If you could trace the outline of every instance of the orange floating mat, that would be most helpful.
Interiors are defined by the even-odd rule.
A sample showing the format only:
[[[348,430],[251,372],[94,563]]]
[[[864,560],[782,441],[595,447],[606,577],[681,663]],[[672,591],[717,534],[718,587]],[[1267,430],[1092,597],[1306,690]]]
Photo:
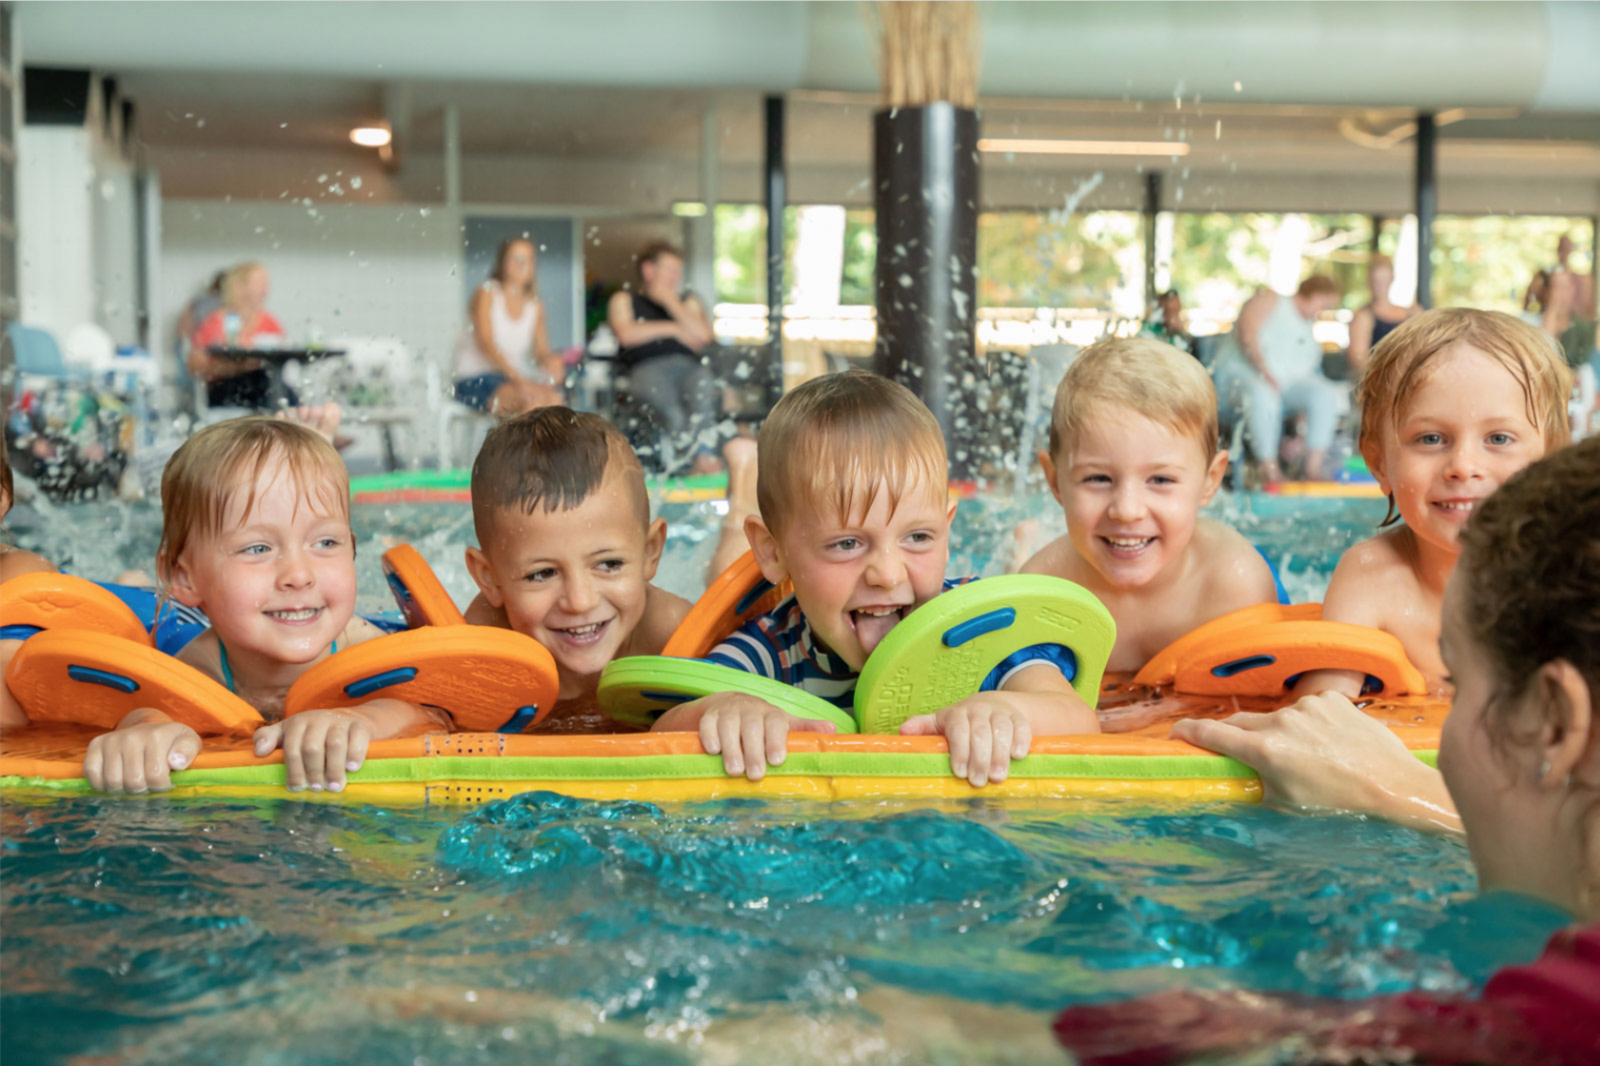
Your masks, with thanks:
[[[1174,684],[1180,662],[1192,657],[1195,651],[1207,641],[1228,632],[1243,629],[1255,629],[1289,621],[1300,621],[1321,619],[1321,603],[1286,605],[1275,603],[1261,603],[1237,610],[1216,618],[1174,641],[1146,663],[1134,678],[1134,684],[1153,687]]]
[[[285,706],[285,716],[310,710],[354,706],[376,698],[391,698],[442,708],[450,712],[458,729],[466,730],[519,732],[547,717],[556,700],[559,686],[556,664],[550,653],[537,641],[511,630],[461,624],[420,628],[378,638],[339,651],[307,671],[290,687]]]
[[[713,581],[675,631],[660,653],[665,656],[683,658],[702,658],[726,637],[754,618],[771,610],[793,591],[787,581],[776,587],[765,579],[752,551],[747,551]]]
[[[466,620],[442,584],[419,552],[409,544],[401,544],[382,554],[382,568],[391,590],[409,628],[414,629],[426,626],[466,625]]]
[[[1285,693],[1292,678],[1313,670],[1349,670],[1377,679],[1385,696],[1426,695],[1427,681],[1407,657],[1398,639],[1382,630],[1320,619],[1320,605],[1279,606],[1265,603],[1228,614],[1195,630],[1159,653],[1134,679],[1137,685],[1171,685],[1176,691],[1198,695],[1279,697]]]
[[[16,577],[0,585],[0,622],[5,626],[28,626],[46,630],[67,628],[110,635],[151,647],[153,641],[138,616],[116,595],[86,579],[58,573],[35,572]]]
[[[33,722],[67,722],[93,727],[100,732],[112,730],[131,710],[153,707],[204,735],[251,731],[264,723],[257,710],[202,672],[145,644],[102,633],[79,630],[54,629],[42,631],[26,641],[12,659],[4,680]]]

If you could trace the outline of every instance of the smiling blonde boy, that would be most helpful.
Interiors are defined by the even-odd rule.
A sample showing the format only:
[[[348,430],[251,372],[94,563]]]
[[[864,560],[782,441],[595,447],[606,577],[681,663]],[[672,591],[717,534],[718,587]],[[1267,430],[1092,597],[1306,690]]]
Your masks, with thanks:
[[[602,417],[557,406],[532,410],[499,424],[489,434],[472,468],[471,493],[478,547],[466,549],[467,568],[482,592],[465,614],[469,622],[511,628],[542,643],[556,660],[560,681],[557,711],[565,717],[574,701],[592,702],[601,671],[614,657],[657,654],[690,608],[687,601],[652,585],[666,540],[666,522],[652,518],[642,467],[620,432]]]
[[[1114,338],[1091,345],[1081,353],[1059,385],[1052,414],[1049,451],[1039,457],[1054,495],[1065,511],[1069,531],[1026,562],[1021,572],[1051,575],[1076,582],[1097,595],[1115,618],[1118,634],[1108,670],[1136,671],[1165,646],[1207,621],[1248,605],[1276,600],[1276,583],[1263,557],[1236,530],[1198,514],[1217,492],[1229,458],[1218,446],[1217,402],[1211,378],[1193,357],[1151,338]]]
[[[746,519],[746,534],[767,581],[791,581],[794,594],[712,650],[711,661],[791,684],[849,710],[858,674],[874,649],[907,614],[958,582],[945,580],[954,503],[948,501],[946,452],[939,426],[925,406],[905,387],[863,370],[816,378],[784,396],[761,429],[757,492],[760,514]],[[1097,718],[1073,691],[1060,669],[1047,660],[1021,662],[1001,678],[998,687],[904,724],[902,734],[942,734],[948,739],[953,772],[977,785],[1005,779],[1011,759],[1026,755],[1032,735],[1098,732]],[[698,730],[706,751],[723,756],[726,771],[756,780],[785,758],[788,731],[833,732],[833,724],[800,719],[747,694],[721,693],[681,705],[658,719],[655,731]]]

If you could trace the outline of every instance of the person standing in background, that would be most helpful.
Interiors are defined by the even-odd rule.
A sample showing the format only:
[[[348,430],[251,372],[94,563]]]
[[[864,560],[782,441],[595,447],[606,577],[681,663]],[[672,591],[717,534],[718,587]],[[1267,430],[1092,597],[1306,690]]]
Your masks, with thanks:
[[[666,241],[652,241],[636,253],[636,289],[615,293],[608,307],[608,321],[621,347],[616,359],[629,376],[631,393],[659,413],[676,445],[694,456],[690,474],[717,473],[723,466],[707,434],[718,418],[718,394],[710,371],[701,360],[699,352],[715,338],[706,311],[696,296],[683,290],[684,259],[681,253]]]
[[[491,277],[476,290],[469,305],[469,322],[457,344],[455,359],[455,400],[477,410],[507,418],[528,409],[562,404],[563,399],[558,389],[564,380],[565,364],[549,347],[544,306],[538,294],[537,257],[532,240],[517,237],[500,244]]]
[[[1381,254],[1373,254],[1369,259],[1368,282],[1370,297],[1368,305],[1357,311],[1351,321],[1348,359],[1352,378],[1357,378],[1364,369],[1374,347],[1395,328],[1418,311],[1416,306],[1399,306],[1390,300],[1389,293],[1394,281],[1394,266],[1391,257]]]
[[[1141,326],[1140,335],[1154,338],[1190,355],[1196,355],[1194,339],[1187,330],[1183,318],[1182,300],[1176,288],[1163,292],[1157,299],[1157,314]]]

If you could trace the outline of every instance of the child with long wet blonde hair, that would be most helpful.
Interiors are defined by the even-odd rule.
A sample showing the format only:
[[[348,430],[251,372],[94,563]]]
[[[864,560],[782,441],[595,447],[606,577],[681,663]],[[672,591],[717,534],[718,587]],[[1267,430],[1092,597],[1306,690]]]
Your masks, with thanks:
[[[348,475],[333,445],[312,430],[285,420],[254,416],[221,423],[200,430],[171,457],[162,479],[163,531],[157,562],[159,580],[172,600],[205,611],[212,625],[177,655],[253,705],[268,722],[254,735],[257,756],[283,748],[289,790],[342,791],[346,773],[360,768],[369,742],[450,725],[444,712],[391,699],[376,699],[358,707],[308,711],[283,720],[284,699],[291,684],[305,671],[338,650],[382,635],[378,628],[355,615],[356,589]],[[132,711],[114,731],[94,739],[84,762],[85,776],[96,790],[136,793],[170,788],[170,770],[186,768],[201,749],[199,735],[154,707]]]

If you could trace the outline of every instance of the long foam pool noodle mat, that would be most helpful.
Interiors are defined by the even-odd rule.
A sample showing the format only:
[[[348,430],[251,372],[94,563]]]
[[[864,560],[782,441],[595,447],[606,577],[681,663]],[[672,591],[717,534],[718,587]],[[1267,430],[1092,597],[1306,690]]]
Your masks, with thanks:
[[[1252,799],[1260,794],[1255,773],[1241,763],[1165,738],[1169,721],[1134,733],[1035,738],[1027,758],[1014,762],[1007,781],[977,789],[951,774],[946,743],[939,737],[789,735],[789,757],[758,783],[725,774],[720,757],[705,754],[695,733],[600,736],[514,736],[472,733],[377,741],[343,793],[285,792],[281,751],[256,759],[246,737],[207,741],[192,769],[172,774],[176,795],[254,795],[310,801],[374,803],[479,802],[542,789],[585,798],[670,802],[745,797],[839,800],[976,798],[1027,801],[1107,796],[1186,802]],[[40,726],[0,736],[0,786],[8,796],[86,793],[81,766],[91,733]],[[1392,728],[1420,759],[1431,760],[1447,705],[1436,702],[1406,701],[1384,707]],[[1232,708],[1214,706],[1214,715]]]
[[[256,709],[201,672],[149,646],[115,636],[88,631],[58,629],[42,631],[26,641],[11,660],[4,680],[32,722],[66,722],[91,727],[101,732],[113,730],[129,712],[142,708],[154,708],[201,734],[246,733],[264,723]]]
[[[1105,668],[1115,641],[1115,622],[1099,600],[1080,586],[1062,579],[1033,575],[1005,575],[972,582],[936,596],[899,622],[872,652],[856,684],[855,719],[863,733],[895,733],[909,717],[940,710],[980,691],[985,683],[1011,654],[1038,646],[1065,648],[1075,668],[1069,682],[1088,706],[1095,708]]]
[[[0,585],[0,638],[25,639],[39,630],[64,628],[107,634],[152,647],[152,640],[145,626],[136,613],[114,593],[82,578],[51,572],[36,572],[19,576]]]
[[[555,660],[538,641],[510,630],[464,624],[452,626],[430,626],[377,638],[333,654],[306,672],[291,687],[285,701],[285,716],[312,710],[352,706],[378,698],[392,698],[448,710],[458,729],[519,732],[546,719],[558,696],[559,684]]]
[[[840,733],[855,733],[858,726],[850,714],[809,693],[778,681],[701,660],[652,656],[616,659],[603,670],[597,693],[599,702],[609,716],[623,722],[647,726],[672,707],[712,694],[739,692],[752,695],[798,717],[833,722]]]

